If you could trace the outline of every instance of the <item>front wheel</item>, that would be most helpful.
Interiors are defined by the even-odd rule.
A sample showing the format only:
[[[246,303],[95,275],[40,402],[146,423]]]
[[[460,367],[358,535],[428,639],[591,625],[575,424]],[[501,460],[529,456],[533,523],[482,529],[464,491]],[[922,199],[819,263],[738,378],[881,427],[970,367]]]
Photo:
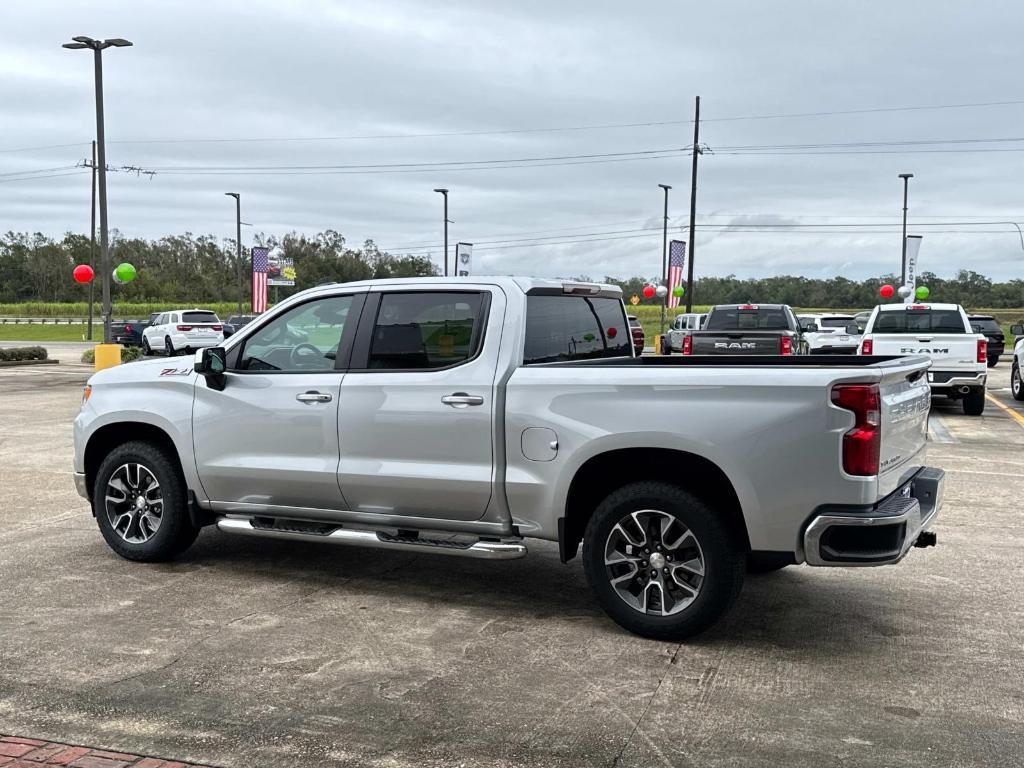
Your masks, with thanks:
[[[742,586],[746,557],[718,513],[681,487],[659,482],[636,482],[618,489],[601,502],[589,520],[584,536],[583,560],[586,576],[603,610],[622,627],[645,637],[679,641],[700,633],[720,619],[733,604]]]
[[[973,389],[963,398],[963,410],[966,415],[975,416],[981,416],[985,407],[985,388]]]
[[[1012,367],[1011,372],[1011,392],[1014,399],[1018,401],[1024,401],[1024,382],[1022,382],[1022,375],[1019,364],[1015,362]]]
[[[157,562],[169,560],[189,547],[199,533],[189,517],[185,484],[173,460],[159,446],[146,442],[136,441],[123,444],[113,449],[102,462],[97,473],[93,493],[93,510],[102,535],[112,550],[125,559],[147,562]]]

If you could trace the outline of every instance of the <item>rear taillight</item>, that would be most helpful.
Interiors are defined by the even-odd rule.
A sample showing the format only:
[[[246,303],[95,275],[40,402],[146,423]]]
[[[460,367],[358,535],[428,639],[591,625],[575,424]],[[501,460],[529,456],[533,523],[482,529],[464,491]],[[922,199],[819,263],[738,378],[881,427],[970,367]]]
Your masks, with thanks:
[[[833,386],[831,397],[833,404],[854,413],[855,421],[853,428],[846,432],[843,437],[842,455],[843,469],[847,474],[857,476],[873,476],[878,474],[881,435],[880,424],[880,392],[877,385],[855,384]]]
[[[223,326],[221,325],[213,325],[212,328],[215,331],[221,331],[223,330]]]
[[[977,357],[976,359],[978,363],[987,363],[987,347],[988,343],[986,339],[979,339],[977,342]]]
[[[183,332],[188,332],[193,330],[193,327],[189,325],[179,325],[176,327],[178,331]]]
[[[862,343],[861,352],[862,355],[873,355],[873,340],[869,338],[865,338]]]
[[[682,343],[682,355],[692,355],[692,336],[684,336]]]
[[[132,332],[132,325],[130,324],[126,324],[125,327],[125,332],[129,333]]]
[[[780,352],[784,356],[793,354],[792,338],[784,335],[781,339]]]

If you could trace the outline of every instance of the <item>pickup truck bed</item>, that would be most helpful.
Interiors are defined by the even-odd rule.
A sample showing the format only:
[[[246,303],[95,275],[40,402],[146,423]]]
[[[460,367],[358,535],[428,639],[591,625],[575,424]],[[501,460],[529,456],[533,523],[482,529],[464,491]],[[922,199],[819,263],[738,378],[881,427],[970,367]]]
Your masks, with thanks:
[[[735,600],[747,565],[863,566],[897,563],[914,544],[925,545],[941,501],[942,473],[925,466],[929,361],[915,357],[736,356],[635,358],[620,290],[610,286],[512,278],[380,280],[324,286],[292,296],[218,347],[204,350],[191,359],[145,361],[102,371],[91,377],[75,427],[75,480],[111,549],[129,560],[169,560],[188,547],[206,523],[232,534],[496,559],[524,556],[530,538],[557,541],[563,561],[582,553],[583,567],[601,606],[622,626],[650,637],[684,639],[713,624]]]

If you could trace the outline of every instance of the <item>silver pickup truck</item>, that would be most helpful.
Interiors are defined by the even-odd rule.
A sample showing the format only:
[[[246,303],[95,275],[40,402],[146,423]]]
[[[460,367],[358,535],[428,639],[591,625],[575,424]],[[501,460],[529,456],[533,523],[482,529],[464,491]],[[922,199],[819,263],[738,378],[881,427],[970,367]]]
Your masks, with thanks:
[[[897,563],[913,547],[935,543],[930,527],[942,500],[943,472],[924,465],[929,394],[925,359],[882,357],[635,357],[619,289],[613,286],[512,278],[430,278],[327,285],[299,293],[250,323],[221,346],[184,358],[135,362],[99,372],[89,379],[75,426],[75,479],[111,549],[138,562],[168,560],[189,547],[203,526],[212,524],[229,534],[494,559],[522,557],[531,538],[557,542],[562,561],[573,559],[582,543],[583,566],[598,602],[622,627],[653,638],[682,639],[709,627],[731,607],[746,573],[790,565],[861,566]]]

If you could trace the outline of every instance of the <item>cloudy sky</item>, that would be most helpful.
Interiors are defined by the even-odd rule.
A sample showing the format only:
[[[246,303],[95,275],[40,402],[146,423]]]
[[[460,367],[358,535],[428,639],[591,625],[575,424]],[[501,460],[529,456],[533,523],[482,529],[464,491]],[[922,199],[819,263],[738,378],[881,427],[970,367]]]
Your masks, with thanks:
[[[902,172],[911,172],[910,233],[924,234],[920,266],[947,275],[967,266],[999,279],[1024,277],[1024,245],[1010,222],[1024,223],[1024,85],[1020,85],[1024,16],[1015,2],[620,2],[549,0],[451,2],[214,0],[162,3],[122,0],[5,2],[0,12],[0,229],[60,234],[89,228],[89,173],[73,167],[87,157],[95,129],[91,53],[60,48],[73,35],[128,38],[135,47],[109,50],[104,57],[109,166],[154,169],[152,178],[119,172],[109,176],[110,223],[126,236],[151,237],[184,232],[233,237],[235,212],[225,190],[242,193],[245,239],[258,232],[341,230],[351,243],[372,238],[385,249],[441,256],[441,200],[434,187],[450,188],[451,241],[475,242],[478,272],[561,276],[654,275],[660,273],[662,192],[657,184],[671,184],[670,232],[687,228],[694,96],[703,97],[696,250],[697,274],[868,276],[899,268]]]

